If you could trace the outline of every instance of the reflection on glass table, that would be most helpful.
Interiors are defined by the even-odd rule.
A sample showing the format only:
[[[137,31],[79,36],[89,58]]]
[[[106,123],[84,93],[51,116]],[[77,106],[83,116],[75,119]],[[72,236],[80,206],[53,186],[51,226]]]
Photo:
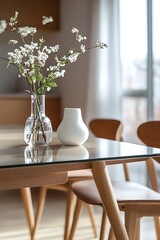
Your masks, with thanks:
[[[27,164],[34,163],[38,163],[53,162],[53,154],[52,150],[49,146],[35,147],[27,146],[24,151],[24,153],[25,163],[29,163]]]
[[[80,159],[78,160],[87,159],[89,158],[89,153],[87,149],[83,146],[63,146],[59,148],[55,157],[55,160],[68,160],[68,159],[73,160]]]

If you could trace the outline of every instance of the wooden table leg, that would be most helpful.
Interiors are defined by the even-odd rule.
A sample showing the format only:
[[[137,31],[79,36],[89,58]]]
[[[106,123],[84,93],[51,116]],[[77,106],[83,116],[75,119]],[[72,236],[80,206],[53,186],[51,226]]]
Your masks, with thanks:
[[[35,238],[36,231],[40,222],[42,215],[45,203],[47,192],[47,187],[43,186],[44,187],[40,187],[39,193],[39,197],[38,200],[36,213],[35,218],[35,223],[34,228],[32,233],[32,237],[31,240],[34,240]]]
[[[32,200],[31,196],[31,192],[30,188],[22,188],[20,189],[22,200],[23,200],[23,204],[24,206],[27,219],[29,229],[31,237],[32,239],[32,235],[34,227],[35,220],[34,219],[34,213]]]
[[[92,165],[92,170],[93,176],[103,203],[105,209],[110,222],[116,237],[116,239],[121,240],[129,240],[126,230],[126,229],[123,223],[118,205],[115,197],[110,179],[108,171],[106,166],[105,161],[103,162],[93,162]]]

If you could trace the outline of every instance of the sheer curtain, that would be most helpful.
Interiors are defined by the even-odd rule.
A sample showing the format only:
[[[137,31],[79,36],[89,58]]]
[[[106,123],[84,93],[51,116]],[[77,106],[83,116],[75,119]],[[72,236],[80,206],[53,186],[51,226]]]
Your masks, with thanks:
[[[118,0],[93,0],[92,3],[91,37],[91,42],[95,42],[95,38],[108,44],[108,49],[93,51],[90,52],[89,78],[88,85],[87,94],[87,98],[86,121],[87,123],[93,118],[99,117],[104,118],[111,118],[111,117],[121,119],[121,102],[120,97],[121,93],[119,59],[119,29],[118,4]]]
[[[118,0],[94,0],[92,3],[92,16],[91,41],[94,42],[96,38],[108,44],[108,48],[100,51],[92,51],[90,54],[90,62],[89,77],[87,97],[87,109],[86,122],[88,123],[93,118],[116,118],[121,120],[121,94],[120,73],[119,34],[119,15]],[[124,177],[122,166],[112,166],[108,167],[109,172],[112,180],[118,180]]]

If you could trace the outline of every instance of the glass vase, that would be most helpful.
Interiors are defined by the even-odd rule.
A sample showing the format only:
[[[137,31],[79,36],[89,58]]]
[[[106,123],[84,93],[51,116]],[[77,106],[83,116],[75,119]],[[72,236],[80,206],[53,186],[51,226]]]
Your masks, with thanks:
[[[24,139],[27,144],[31,146],[46,145],[50,143],[52,139],[53,134],[52,129],[52,125],[50,120],[45,114],[45,95],[31,95],[31,114],[26,121],[25,125],[24,134]]]

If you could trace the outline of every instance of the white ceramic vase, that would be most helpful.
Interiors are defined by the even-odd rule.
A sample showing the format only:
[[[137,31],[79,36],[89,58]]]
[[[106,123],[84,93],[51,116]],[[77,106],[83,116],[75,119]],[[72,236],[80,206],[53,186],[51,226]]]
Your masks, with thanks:
[[[88,129],[84,122],[83,121],[82,117],[81,110],[80,108],[65,108],[64,113],[63,119],[57,130],[57,136],[61,143],[65,145],[81,145],[88,139],[89,133]]]

